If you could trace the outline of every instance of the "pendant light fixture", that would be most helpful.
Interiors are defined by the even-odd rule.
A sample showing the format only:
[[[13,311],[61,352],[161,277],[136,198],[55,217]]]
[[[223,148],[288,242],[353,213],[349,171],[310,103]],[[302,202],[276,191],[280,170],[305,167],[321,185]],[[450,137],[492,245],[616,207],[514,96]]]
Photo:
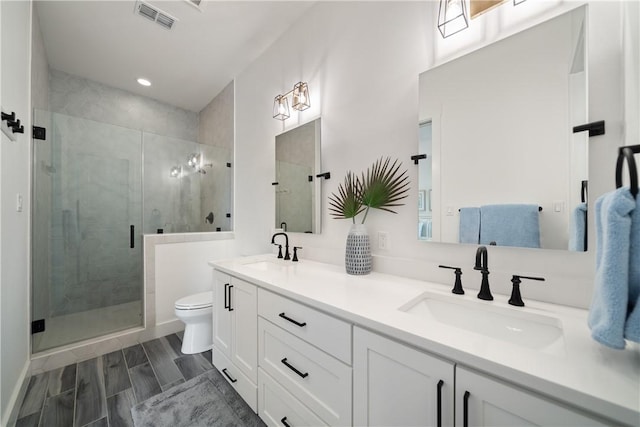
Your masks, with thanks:
[[[466,9],[465,0],[440,0],[440,3],[438,17],[438,29],[444,39],[464,29],[468,28],[468,21]]]

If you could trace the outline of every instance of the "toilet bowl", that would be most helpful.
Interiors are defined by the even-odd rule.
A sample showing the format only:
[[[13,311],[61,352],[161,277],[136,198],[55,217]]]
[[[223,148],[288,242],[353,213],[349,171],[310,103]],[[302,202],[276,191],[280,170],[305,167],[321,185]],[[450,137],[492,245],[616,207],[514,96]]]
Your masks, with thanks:
[[[212,348],[212,315],[213,291],[208,291],[183,297],[175,302],[175,314],[185,325],[185,329],[183,338],[181,351],[185,354],[191,354],[203,352]]]

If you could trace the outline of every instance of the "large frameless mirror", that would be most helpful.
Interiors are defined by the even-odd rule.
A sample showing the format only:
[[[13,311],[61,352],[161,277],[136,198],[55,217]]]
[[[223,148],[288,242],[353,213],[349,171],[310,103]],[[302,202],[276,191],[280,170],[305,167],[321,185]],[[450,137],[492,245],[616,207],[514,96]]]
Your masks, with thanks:
[[[276,136],[275,148],[276,154],[275,209],[275,227],[287,232],[320,233],[321,229],[320,216],[320,179],[316,175],[320,173],[321,120],[317,119],[313,121],[294,128]]]
[[[585,7],[581,7],[457,59],[420,74],[419,150],[428,157],[419,163],[418,238],[424,241],[496,245],[586,251],[586,196],[588,155],[587,132],[573,133],[571,127],[587,123],[587,89],[585,49]]]

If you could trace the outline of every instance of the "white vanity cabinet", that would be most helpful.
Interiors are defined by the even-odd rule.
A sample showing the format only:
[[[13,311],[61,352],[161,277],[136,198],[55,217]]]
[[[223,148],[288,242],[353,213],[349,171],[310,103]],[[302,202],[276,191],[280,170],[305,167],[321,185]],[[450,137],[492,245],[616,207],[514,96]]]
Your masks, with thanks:
[[[259,372],[259,415],[270,426],[322,425],[343,426],[352,425],[351,324],[301,304],[259,288],[258,348]]]
[[[583,413],[547,398],[482,374],[457,366],[456,371],[456,425],[461,427],[474,426],[596,426],[610,425],[605,421],[592,418]]]
[[[213,338],[213,364],[224,376],[227,380],[238,392],[253,410],[257,412],[257,286],[220,272],[214,270]]]
[[[454,364],[366,330],[355,327],[353,334],[353,349],[354,353],[353,370],[354,383],[353,420],[355,426],[453,426],[454,372]]]

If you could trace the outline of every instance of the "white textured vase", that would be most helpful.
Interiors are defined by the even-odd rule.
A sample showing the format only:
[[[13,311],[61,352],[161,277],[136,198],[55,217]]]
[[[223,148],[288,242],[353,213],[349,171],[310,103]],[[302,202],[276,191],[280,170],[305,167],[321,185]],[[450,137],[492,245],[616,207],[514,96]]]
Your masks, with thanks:
[[[352,224],[351,228],[347,237],[345,257],[345,266],[347,274],[356,275],[365,275],[370,273],[372,268],[372,260],[369,236],[365,224]]]

